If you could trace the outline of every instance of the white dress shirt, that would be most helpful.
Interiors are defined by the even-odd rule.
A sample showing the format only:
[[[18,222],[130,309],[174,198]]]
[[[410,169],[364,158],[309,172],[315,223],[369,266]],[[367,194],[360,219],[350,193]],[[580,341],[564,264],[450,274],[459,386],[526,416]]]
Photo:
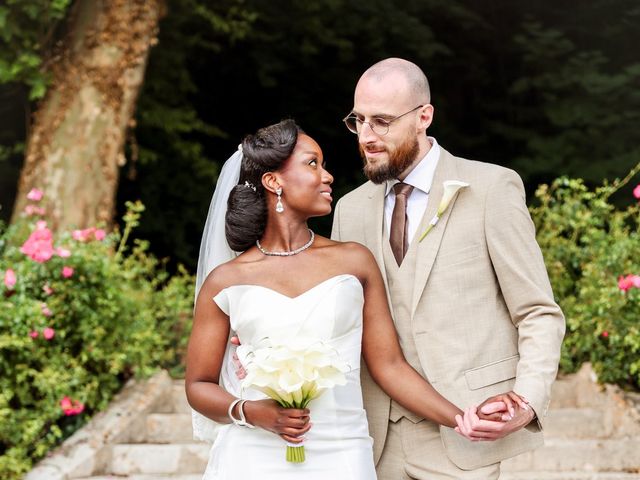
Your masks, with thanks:
[[[407,203],[407,220],[408,244],[411,244],[417,229],[424,215],[427,205],[435,171],[440,154],[440,147],[434,137],[427,137],[431,144],[431,148],[427,154],[409,174],[404,180],[404,183],[414,186],[414,188],[409,197]],[[390,230],[392,214],[395,203],[395,193],[392,187],[400,181],[396,179],[386,181],[385,203],[384,210],[385,230],[388,239]]]

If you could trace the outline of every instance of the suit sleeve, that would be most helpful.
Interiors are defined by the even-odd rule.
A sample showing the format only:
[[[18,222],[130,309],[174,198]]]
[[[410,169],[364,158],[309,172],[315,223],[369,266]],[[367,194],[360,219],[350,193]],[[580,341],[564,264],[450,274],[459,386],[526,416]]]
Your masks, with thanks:
[[[341,200],[339,200],[336,205],[334,212],[333,221],[332,227],[331,238],[336,241],[341,241],[340,228],[340,216]]]
[[[524,187],[520,178],[515,172],[506,169],[501,171],[487,193],[485,209],[485,230],[489,253],[503,295],[512,320],[518,331],[519,362],[517,367],[514,391],[529,401],[542,425],[548,408],[551,386],[556,377],[560,356],[561,343],[565,332],[565,320],[560,308],[555,302],[542,255],[535,237],[535,229],[526,205]]]

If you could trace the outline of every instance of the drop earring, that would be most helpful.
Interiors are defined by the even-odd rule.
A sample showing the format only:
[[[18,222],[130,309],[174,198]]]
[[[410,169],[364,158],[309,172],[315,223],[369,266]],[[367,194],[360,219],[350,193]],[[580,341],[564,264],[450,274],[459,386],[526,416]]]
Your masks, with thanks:
[[[284,207],[281,200],[282,188],[278,187],[276,190],[277,197],[277,201],[276,205],[275,210],[277,213],[281,213],[284,211]]]

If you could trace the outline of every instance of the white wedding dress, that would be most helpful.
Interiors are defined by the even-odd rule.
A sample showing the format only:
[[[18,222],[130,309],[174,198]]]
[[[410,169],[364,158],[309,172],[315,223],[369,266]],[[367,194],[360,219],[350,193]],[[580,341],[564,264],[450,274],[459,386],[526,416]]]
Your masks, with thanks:
[[[330,278],[301,294],[292,298],[266,287],[254,285],[236,285],[224,289],[213,299],[230,318],[231,329],[235,331],[243,345],[250,345],[266,337],[287,334],[318,338],[336,348],[341,358],[350,365],[351,371],[347,375],[347,384],[326,391],[309,404],[312,426],[304,442],[306,461],[297,465],[285,460],[286,442],[275,434],[259,428],[251,429],[230,424],[219,426],[203,480],[374,480],[376,476],[373,462],[372,443],[363,406],[360,382],[360,354],[361,350],[363,293],[359,280],[354,275],[344,274]],[[221,385],[235,395],[248,399],[267,398],[261,392],[251,389],[237,390],[237,381],[231,368],[224,365],[221,374]]]

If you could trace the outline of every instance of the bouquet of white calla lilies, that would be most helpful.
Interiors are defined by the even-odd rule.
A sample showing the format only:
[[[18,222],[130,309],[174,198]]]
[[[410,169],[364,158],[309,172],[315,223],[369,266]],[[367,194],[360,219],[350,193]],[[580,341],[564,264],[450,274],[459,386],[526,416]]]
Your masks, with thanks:
[[[445,212],[453,198],[460,189],[468,187],[471,184],[456,180],[443,181],[444,192],[443,196],[438,206],[437,213],[431,220],[426,230],[419,239],[420,243],[435,226],[444,212]]]
[[[321,395],[324,391],[337,385],[346,385],[345,373],[350,370],[349,366],[339,358],[337,350],[317,339],[302,337],[294,337],[284,339],[265,338],[257,345],[241,345],[237,350],[237,354],[247,373],[242,383],[243,388],[251,387],[261,391],[285,408],[306,408],[311,400]],[[304,446],[294,445],[287,445],[286,457],[287,461],[298,463],[304,462],[305,458]]]

